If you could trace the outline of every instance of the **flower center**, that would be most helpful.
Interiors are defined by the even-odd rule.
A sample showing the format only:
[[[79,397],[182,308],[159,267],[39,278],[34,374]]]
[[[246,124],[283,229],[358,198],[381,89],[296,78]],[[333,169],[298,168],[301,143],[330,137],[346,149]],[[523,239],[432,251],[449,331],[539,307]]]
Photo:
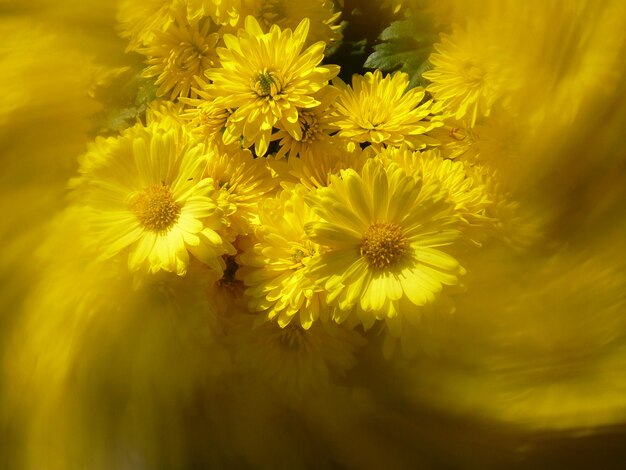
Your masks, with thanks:
[[[256,81],[252,87],[259,97],[268,97],[273,98],[282,92],[282,83],[277,74],[273,71],[269,71],[266,69],[256,77]]]
[[[285,7],[284,2],[280,0],[267,0],[262,3],[259,9],[257,16],[257,18],[261,19],[264,21],[268,28],[272,26],[270,25],[284,23],[284,19],[288,16]]]
[[[169,186],[155,184],[148,187],[138,194],[131,204],[131,209],[143,227],[154,232],[162,232],[168,230],[178,219],[180,215],[181,209],[174,199]]]
[[[461,74],[464,79],[472,86],[479,86],[483,84],[484,79],[485,75],[485,71],[468,60],[467,62],[463,63],[461,67]]]
[[[208,45],[198,46],[192,43],[181,45],[181,50],[179,54],[173,57],[173,62],[175,65],[176,69],[185,72],[198,72],[201,68],[203,64],[203,60],[207,53]]]
[[[456,128],[451,128],[449,132],[450,137],[457,141],[460,141],[465,139],[466,138],[466,134],[465,134],[463,129],[458,127],[454,127]]]
[[[296,269],[303,266],[303,260],[304,260],[313,256],[316,254],[316,248],[311,242],[307,241],[303,243],[305,245],[300,245],[294,249],[291,256],[291,260],[294,264],[293,268]]]
[[[361,243],[360,248],[361,255],[365,257],[371,266],[378,269],[384,269],[394,265],[407,253],[408,247],[408,243],[399,226],[391,223],[374,222],[366,231]]]
[[[305,143],[310,143],[316,140],[315,138],[318,131],[318,123],[315,115],[311,113],[305,112],[299,112],[299,119],[302,130],[302,137],[301,141]]]

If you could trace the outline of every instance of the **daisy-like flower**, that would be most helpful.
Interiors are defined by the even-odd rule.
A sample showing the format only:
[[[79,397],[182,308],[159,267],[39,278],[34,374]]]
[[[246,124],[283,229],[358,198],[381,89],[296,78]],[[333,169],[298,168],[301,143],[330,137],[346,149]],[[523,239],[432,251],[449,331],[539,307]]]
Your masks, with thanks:
[[[225,227],[224,211],[230,211],[230,204],[215,198],[213,180],[205,177],[207,159],[205,146],[188,140],[178,129],[154,124],[148,127],[134,126],[117,138],[97,139],[81,160],[81,176],[74,183],[78,191],[79,202],[86,210],[86,237],[103,260],[124,251],[128,253],[128,265],[131,271],[146,270],[153,273],[163,270],[185,275],[189,262],[189,252],[221,276],[225,265],[221,255],[234,253],[234,248],[217,233]]]
[[[283,31],[277,26],[272,26],[269,33],[264,33],[256,19],[249,15],[245,22],[245,30],[240,30],[238,36],[224,35],[226,47],[217,49],[223,67],[207,71],[206,75],[213,83],[207,86],[207,90],[212,97],[223,97],[225,106],[234,110],[228,122],[227,131],[223,135],[226,145],[242,136],[246,147],[254,144],[257,156],[266,155],[273,127],[279,122],[283,128],[296,139],[302,139],[302,129],[299,122],[299,110],[314,108],[321,103],[312,96],[328,83],[340,70],[336,65],[318,66],[324,57],[324,42],[317,42],[302,52],[309,28],[309,20],[304,18],[293,32],[289,29]]]
[[[165,31],[156,31],[146,47],[137,50],[148,57],[147,66],[142,75],[147,78],[156,77],[157,96],[167,96],[172,100],[180,97],[197,96],[191,87],[196,85],[195,78],[202,77],[205,71],[218,65],[219,61],[215,50],[219,39],[217,27],[210,18],[189,19],[184,12],[179,12],[174,20]]]
[[[331,86],[325,87],[316,94],[315,98],[319,100],[321,104],[313,108],[299,111],[299,124],[301,128],[301,139],[294,138],[290,133],[283,129],[280,123],[277,124],[278,132],[272,136],[272,140],[279,140],[280,149],[277,154],[277,158],[281,158],[288,154],[291,157],[332,153],[334,141],[331,135],[337,128],[332,124],[333,118],[328,110],[334,101],[338,93],[337,89]]]
[[[441,124],[436,120],[429,120],[431,100],[424,102],[425,92],[423,88],[419,87],[408,90],[409,78],[406,73],[398,72],[383,77],[380,70],[362,75],[353,75],[351,88],[338,78],[333,82],[342,90],[335,103],[334,114],[336,118],[335,124],[340,130],[338,136],[351,140],[353,148],[358,143],[370,143],[377,148],[406,145],[413,149],[438,144],[436,140],[424,134]]]
[[[445,114],[453,115],[458,120],[468,115],[472,127],[479,115],[488,116],[494,103],[502,94],[499,84],[498,72],[494,66],[494,38],[476,23],[470,23],[465,30],[455,25],[452,35],[442,34],[441,42],[434,46],[436,51],[428,58],[434,69],[425,73],[422,76],[432,82],[427,88],[442,108]]]
[[[308,240],[304,228],[305,224],[319,219],[304,202],[305,190],[301,185],[290,191],[284,191],[275,199],[266,200],[259,210],[259,226],[255,233],[257,240],[254,246],[239,255],[240,268],[237,276],[248,286],[246,290],[251,310],[264,312],[269,319],[276,319],[281,327],[288,325],[295,316],[304,329],[310,328],[314,321],[326,314],[327,309],[324,292],[307,276],[309,262],[318,255],[319,246]]]
[[[311,274],[328,293],[328,303],[339,307],[334,313],[336,321],[342,322],[354,309],[356,316],[353,320],[369,328],[379,319],[392,319],[401,315],[412,323],[419,321],[420,307],[433,303],[443,287],[457,285],[464,271],[457,260],[445,251],[444,247],[452,244],[459,238],[458,215],[442,190],[434,184],[428,185],[409,175],[396,164],[384,165],[380,160],[370,159],[365,164],[361,174],[351,169],[342,171],[340,177],[333,177],[329,186],[307,196],[307,201],[322,220],[310,223],[305,227],[311,240],[321,246],[321,254],[312,261],[310,267]]]

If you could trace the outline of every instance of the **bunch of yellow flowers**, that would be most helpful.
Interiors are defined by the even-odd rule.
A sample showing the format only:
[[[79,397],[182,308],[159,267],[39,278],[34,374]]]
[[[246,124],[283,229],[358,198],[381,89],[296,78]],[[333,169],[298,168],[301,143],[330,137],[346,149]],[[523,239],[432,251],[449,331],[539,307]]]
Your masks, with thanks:
[[[127,432],[170,400],[163,422],[185,427],[183,406],[201,410],[211,401],[208,422],[230,423],[208,434],[233,450],[214,457],[183,458],[188,443],[167,440],[173,462],[237,464],[230,453],[267,465],[279,462],[257,448],[245,427],[247,407],[269,410],[250,419],[261,429],[285,408],[298,411],[320,433],[354,433],[363,417],[377,411],[373,396],[462,413],[481,405],[478,415],[505,422],[556,429],[624,423],[626,399],[618,393],[608,395],[606,408],[581,406],[592,381],[552,381],[549,371],[574,357],[570,344],[605,353],[612,368],[625,363],[626,322],[618,315],[626,285],[620,254],[625,226],[606,217],[624,194],[617,183],[601,197],[603,180],[588,159],[568,157],[583,148],[597,152],[598,168],[625,167],[613,147],[616,135],[594,121],[622,122],[607,115],[623,87],[626,10],[620,2],[534,2],[388,0],[384,2],[313,0],[120,0],[115,7],[115,28],[128,58],[125,65],[86,65],[94,76],[76,78],[94,109],[75,104],[93,125],[83,152],[71,146],[72,171],[63,205],[47,220],[48,235],[32,258],[44,268],[29,291],[9,344],[29,338],[5,368],[14,385],[7,393],[16,404],[36,401],[26,468],[63,468],[71,462],[96,462],[122,469],[105,445],[85,460],[67,440],[79,425],[69,424],[53,441],[55,463],[48,467],[46,428],[70,390],[108,397],[128,377],[129,414],[112,420]],[[348,64],[352,19],[376,10],[385,26],[364,69]],[[142,455],[136,468],[149,468],[163,435],[155,431],[152,449],[144,450],[134,437],[120,455]],[[345,415],[353,424],[331,425],[330,414],[358,401],[360,417]],[[9,94],[0,122],[21,104],[20,94]],[[626,391],[626,381],[608,374],[598,384]],[[448,365],[452,363],[491,373],[468,378]],[[72,412],[71,424],[90,417],[90,403]],[[388,390],[375,379],[393,374],[401,379]],[[534,397],[518,381],[546,386]],[[533,365],[539,356],[549,372],[540,377]],[[107,440],[111,422],[103,418],[100,440]],[[568,397],[562,410],[548,392]],[[52,390],[45,400],[35,400],[40,386]],[[115,374],[97,373],[116,360]],[[373,468],[386,461],[372,450]],[[517,360],[530,378],[516,376]],[[517,377],[503,387],[500,373]],[[588,244],[607,248],[589,255]],[[278,434],[270,449],[283,447]],[[273,395],[266,404],[256,392]],[[348,466],[361,467],[359,460],[347,459]],[[160,392],[142,404],[155,386]],[[567,335],[557,341],[550,330]]]
[[[453,296],[463,290],[464,255],[491,238],[504,238],[501,211],[509,203],[493,182],[493,169],[476,161],[446,158],[441,152],[446,140],[437,137],[448,113],[462,119],[465,105],[454,102],[450,112],[445,96],[436,102],[438,69],[433,70],[432,95],[421,86],[409,88],[409,75],[403,72],[354,74],[350,85],[337,78],[340,66],[324,63],[327,44],[333,41],[335,28],[328,26],[324,40],[311,43],[311,24],[332,25],[337,16],[325,1],[310,2],[317,12],[300,20],[293,29],[279,26],[292,21],[267,22],[269,5],[256,17],[235,2],[230,5],[176,1],[154,13],[144,12],[132,24],[124,8],[120,13],[123,35],[133,39],[129,47],[147,56],[143,77],[155,78],[156,99],[149,103],[144,120],[108,138],[98,137],[80,159],[79,177],[72,181],[85,245],[102,264],[123,256],[138,281],[164,270],[186,278],[194,275],[189,265],[199,262],[212,274],[204,288],[208,293],[222,285],[241,284],[226,302],[243,304],[242,308],[227,309],[226,316],[251,315],[276,324],[288,337],[295,328],[305,338],[316,322],[362,332],[383,324],[386,354],[392,354],[396,340],[404,338],[405,351],[415,350],[414,334],[424,313],[448,314],[454,310]],[[460,84],[452,93],[466,93]]]

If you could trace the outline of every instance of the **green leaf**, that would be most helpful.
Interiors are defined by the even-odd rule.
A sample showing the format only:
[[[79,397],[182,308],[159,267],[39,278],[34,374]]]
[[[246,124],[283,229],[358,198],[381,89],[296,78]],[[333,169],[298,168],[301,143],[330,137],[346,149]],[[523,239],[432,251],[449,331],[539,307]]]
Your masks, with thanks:
[[[149,103],[156,99],[157,86],[155,85],[154,80],[142,78],[137,77],[138,84],[137,93],[135,100],[135,104],[137,107],[145,109]]]
[[[364,65],[366,68],[377,69],[388,72],[399,70],[407,73],[410,77],[410,87],[424,86],[428,83],[421,75],[431,67],[427,59],[433,50],[433,44],[439,40],[439,31],[435,29],[435,24],[430,16],[422,12],[409,10],[405,19],[394,22],[381,33],[379,37],[380,43],[374,46],[374,51],[367,59]]]
[[[102,103],[104,109],[93,117],[94,125],[93,132],[97,135],[114,135],[144,119],[146,110],[150,102],[156,100],[156,86],[153,79],[143,78],[140,74],[129,71],[113,78],[96,90],[95,98]]]

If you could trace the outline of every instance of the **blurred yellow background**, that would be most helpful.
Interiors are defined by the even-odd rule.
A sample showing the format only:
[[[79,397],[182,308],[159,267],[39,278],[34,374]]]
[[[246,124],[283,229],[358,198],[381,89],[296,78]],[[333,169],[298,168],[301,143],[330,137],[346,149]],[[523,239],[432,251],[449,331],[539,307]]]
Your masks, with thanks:
[[[469,262],[471,288],[459,300],[453,318],[426,318],[420,337],[427,351],[416,360],[384,360],[374,336],[348,377],[348,385],[308,397],[283,396],[257,382],[238,377],[220,340],[205,341],[214,334],[197,313],[193,284],[179,307],[167,305],[158,288],[137,294],[124,270],[102,272],[86,258],[73,229],[80,214],[67,213],[68,183],[77,169],[77,159],[94,135],[94,119],[107,103],[94,98],[93,89],[122,66],[139,71],[142,59],[123,53],[127,43],[117,36],[114,2],[98,0],[0,0],[0,303],[0,469],[304,468],[557,468],[618,468],[626,433],[626,149],[623,138],[626,127],[626,5],[620,1],[442,1],[437,8],[447,23],[483,20],[507,36],[515,78],[513,140],[516,158],[496,166],[532,226],[515,226],[513,236],[528,237],[524,251],[496,245],[479,252]]]

